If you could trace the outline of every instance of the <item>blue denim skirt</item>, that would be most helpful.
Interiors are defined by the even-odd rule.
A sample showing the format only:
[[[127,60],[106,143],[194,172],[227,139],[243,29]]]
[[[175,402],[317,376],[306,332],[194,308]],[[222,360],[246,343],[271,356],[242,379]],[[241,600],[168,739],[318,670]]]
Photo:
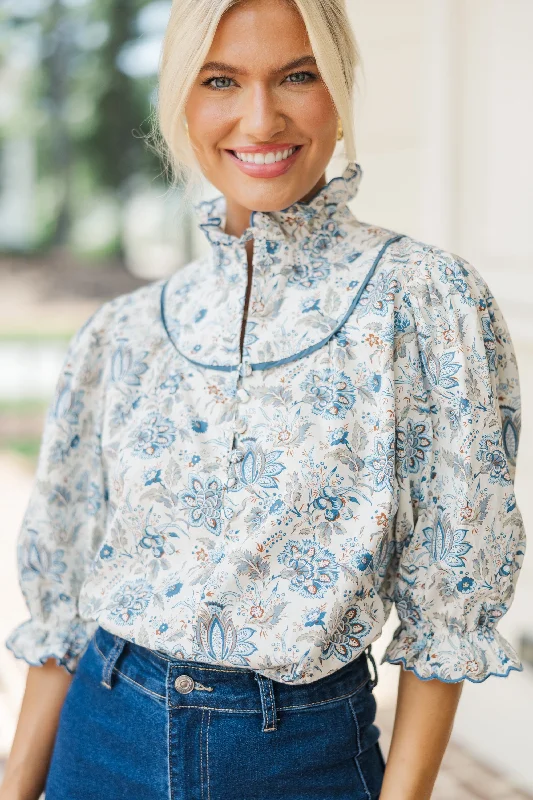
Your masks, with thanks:
[[[81,658],[64,700],[46,785],[46,800],[259,800],[372,800],[379,797],[385,766],[378,741],[379,731],[374,723],[376,706],[366,652],[334,673],[305,685],[281,684],[247,668],[225,667],[172,658],[117,637],[99,626]]]

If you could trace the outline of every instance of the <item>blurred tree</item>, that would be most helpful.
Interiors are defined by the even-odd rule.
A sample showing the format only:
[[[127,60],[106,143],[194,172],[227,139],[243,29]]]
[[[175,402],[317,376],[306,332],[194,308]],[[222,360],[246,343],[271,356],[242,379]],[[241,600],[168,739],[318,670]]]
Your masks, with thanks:
[[[68,243],[72,222],[78,212],[100,194],[115,193],[118,203],[128,195],[132,179],[140,174],[158,177],[162,169],[152,151],[147,148],[141,135],[150,112],[150,100],[155,89],[158,52],[170,3],[149,0],[12,0],[4,0],[9,8],[0,21],[0,26],[14,27],[24,25],[38,30],[39,58],[32,90],[40,115],[36,128],[39,178],[53,188],[53,210],[50,214],[43,243],[53,246],[63,246]],[[159,10],[159,27],[145,38],[139,18],[152,6]],[[137,60],[145,58],[145,69],[130,69],[136,60],[135,49],[147,39],[152,47],[149,56],[140,49]],[[117,238],[116,255],[122,255],[121,241]],[[126,51],[130,58],[122,58]]]

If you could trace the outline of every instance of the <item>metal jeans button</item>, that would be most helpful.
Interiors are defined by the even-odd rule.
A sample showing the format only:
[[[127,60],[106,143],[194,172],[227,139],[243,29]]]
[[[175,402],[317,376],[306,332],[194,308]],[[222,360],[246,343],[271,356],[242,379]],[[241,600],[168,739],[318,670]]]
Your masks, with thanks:
[[[175,679],[174,685],[176,690],[181,693],[185,694],[191,692],[194,688],[194,680],[189,676],[184,674],[179,676]]]

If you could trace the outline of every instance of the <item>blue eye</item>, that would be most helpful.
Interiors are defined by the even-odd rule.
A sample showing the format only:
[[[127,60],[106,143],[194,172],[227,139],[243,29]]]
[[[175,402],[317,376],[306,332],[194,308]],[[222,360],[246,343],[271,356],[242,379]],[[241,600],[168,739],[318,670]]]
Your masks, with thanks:
[[[203,81],[201,85],[217,91],[225,90],[231,88],[234,79],[222,75],[212,77]],[[286,82],[296,84],[305,84],[316,80],[318,76],[310,72],[296,72],[287,76]]]
[[[226,81],[231,82],[232,79],[225,76],[215,76],[201,83],[203,86],[207,86],[210,88],[217,90],[222,90],[230,87],[227,85],[224,86],[216,85],[212,82],[221,81],[221,82]]]
[[[315,74],[308,72],[297,72],[289,75],[287,79],[298,78],[303,78],[303,80],[289,80],[290,83],[306,83],[315,80],[317,76]]]

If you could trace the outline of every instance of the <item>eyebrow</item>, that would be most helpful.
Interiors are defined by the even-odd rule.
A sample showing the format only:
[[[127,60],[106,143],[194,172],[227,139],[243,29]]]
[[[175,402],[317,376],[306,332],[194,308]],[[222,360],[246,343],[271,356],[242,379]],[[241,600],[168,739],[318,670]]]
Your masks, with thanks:
[[[217,61],[208,61],[200,68],[200,73],[208,71],[219,71],[227,73],[247,75],[250,73],[226,63]],[[305,66],[317,66],[315,57],[307,55],[289,62],[278,69],[273,70],[271,74],[275,74]]]

